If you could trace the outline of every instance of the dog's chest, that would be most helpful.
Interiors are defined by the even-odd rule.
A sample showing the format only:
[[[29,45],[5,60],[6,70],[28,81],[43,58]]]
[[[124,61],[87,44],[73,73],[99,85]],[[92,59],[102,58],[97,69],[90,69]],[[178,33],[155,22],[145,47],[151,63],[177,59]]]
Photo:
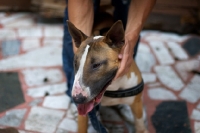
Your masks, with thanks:
[[[131,77],[127,77],[126,75],[120,78],[119,78],[112,82],[112,84],[108,86],[107,90],[112,91],[118,90],[121,89],[127,89],[137,85],[138,83],[138,78],[133,71],[132,73],[131,71],[130,76]],[[120,104],[132,104],[132,103],[134,100],[135,96],[128,97],[122,98],[115,98],[105,97],[105,96],[102,98],[101,105],[106,106],[108,106]]]

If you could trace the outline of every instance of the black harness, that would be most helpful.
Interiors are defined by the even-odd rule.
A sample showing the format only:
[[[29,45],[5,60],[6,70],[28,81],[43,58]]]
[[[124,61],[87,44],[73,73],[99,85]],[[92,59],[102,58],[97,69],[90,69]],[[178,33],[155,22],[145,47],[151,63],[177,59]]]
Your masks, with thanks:
[[[141,91],[142,93],[142,91],[144,87],[144,83],[142,79],[141,83],[136,86],[133,87],[128,89],[123,90],[111,91],[105,91],[104,96],[108,97],[117,98],[121,98],[133,96],[139,94]]]

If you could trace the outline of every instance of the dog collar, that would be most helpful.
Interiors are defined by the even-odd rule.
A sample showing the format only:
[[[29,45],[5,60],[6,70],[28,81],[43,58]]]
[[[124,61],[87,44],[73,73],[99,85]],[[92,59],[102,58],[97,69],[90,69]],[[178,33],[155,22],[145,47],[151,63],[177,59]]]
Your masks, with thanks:
[[[111,91],[105,91],[104,96],[109,97],[116,98],[120,98],[133,96],[139,94],[141,91],[142,93],[142,91],[144,87],[144,83],[142,79],[141,83],[136,86],[133,87],[128,89],[123,90]]]

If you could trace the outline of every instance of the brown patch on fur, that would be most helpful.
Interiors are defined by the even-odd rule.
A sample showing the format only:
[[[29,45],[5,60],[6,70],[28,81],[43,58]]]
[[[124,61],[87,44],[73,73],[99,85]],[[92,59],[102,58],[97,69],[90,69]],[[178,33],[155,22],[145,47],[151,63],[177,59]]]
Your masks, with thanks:
[[[88,118],[89,117],[85,116],[78,115],[78,133],[87,133],[88,123]]]
[[[143,105],[141,97],[142,97],[142,92],[140,93],[139,94],[135,96],[134,103],[133,101],[132,105],[130,105],[132,112],[137,119],[138,119],[142,118],[143,114]]]
[[[92,73],[90,66],[84,66],[84,70],[83,72],[85,76],[82,77],[86,77],[88,78],[84,80],[87,82],[85,83],[92,81],[88,77],[95,78],[97,79],[103,77],[106,71],[105,70],[109,71],[110,70],[114,68],[118,69],[118,62],[115,61],[119,59],[118,58],[119,49],[115,48],[111,48],[103,41],[104,39],[104,37],[101,38],[93,40],[92,44],[90,44],[90,50],[88,52],[87,58],[85,63],[88,65],[92,64],[93,63],[98,63],[105,62],[105,64],[100,67],[99,70],[94,73]],[[88,76],[91,75],[93,76]]]

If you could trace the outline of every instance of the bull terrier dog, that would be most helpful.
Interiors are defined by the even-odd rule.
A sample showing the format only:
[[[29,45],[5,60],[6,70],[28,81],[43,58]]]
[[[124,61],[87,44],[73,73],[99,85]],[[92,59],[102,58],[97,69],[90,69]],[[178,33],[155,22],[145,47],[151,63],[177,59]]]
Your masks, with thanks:
[[[87,121],[88,119],[86,115],[97,105],[101,103],[102,106],[109,106],[121,104],[125,104],[129,105],[134,116],[135,120],[135,125],[136,133],[146,133],[148,132],[145,126],[143,118],[143,114],[142,91],[144,86],[141,74],[138,67],[133,58],[132,64],[129,71],[123,76],[113,80],[120,65],[120,61],[118,58],[121,49],[124,45],[124,29],[121,21],[119,20],[112,25],[112,27],[108,31],[105,36],[92,36],[88,37],[81,31],[74,26],[71,22],[67,21],[69,31],[74,41],[75,45],[78,49],[75,54],[74,59],[74,67],[75,77],[73,86],[72,91],[72,98],[77,106],[78,112],[78,133],[87,133]]]

